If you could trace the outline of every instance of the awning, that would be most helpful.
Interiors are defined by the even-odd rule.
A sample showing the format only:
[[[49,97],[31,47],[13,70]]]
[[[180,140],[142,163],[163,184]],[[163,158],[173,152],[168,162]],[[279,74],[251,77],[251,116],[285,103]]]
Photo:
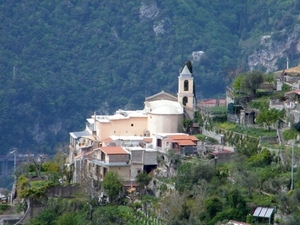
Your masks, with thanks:
[[[253,214],[254,217],[269,218],[270,218],[274,210],[274,208],[258,207],[255,210],[255,212]]]
[[[89,140],[96,141],[96,138],[94,136],[90,135],[86,136],[81,136],[84,138],[91,139]]]
[[[69,134],[75,139],[77,139],[84,136],[89,136],[90,134],[88,131],[84,130],[85,131],[73,132]]]

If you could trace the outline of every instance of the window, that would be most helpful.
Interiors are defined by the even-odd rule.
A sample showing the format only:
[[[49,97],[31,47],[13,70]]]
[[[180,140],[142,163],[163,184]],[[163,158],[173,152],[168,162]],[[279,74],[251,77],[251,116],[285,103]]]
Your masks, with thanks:
[[[135,124],[131,124],[131,127],[135,126],[133,125]]]
[[[183,97],[182,103],[185,107],[188,102],[188,99],[185,95],[185,97]]]
[[[101,161],[105,161],[105,153],[101,151]]]
[[[162,147],[162,140],[161,139],[157,139],[157,147]]]
[[[188,80],[185,80],[184,83],[184,91],[188,91],[189,89],[189,84]]]

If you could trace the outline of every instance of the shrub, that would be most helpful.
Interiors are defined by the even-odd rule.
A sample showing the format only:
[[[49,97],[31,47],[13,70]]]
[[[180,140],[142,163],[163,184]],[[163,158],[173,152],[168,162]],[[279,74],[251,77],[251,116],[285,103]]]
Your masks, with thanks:
[[[6,211],[10,206],[11,205],[5,204],[0,204],[0,211]]]
[[[283,136],[286,141],[289,140],[291,140],[296,139],[296,138],[299,133],[295,128],[293,128],[291,129],[286,130],[283,132]]]
[[[272,161],[272,157],[270,151],[267,149],[263,149],[261,152],[252,156],[247,160],[250,165],[250,166],[255,167],[263,167],[269,165]]]

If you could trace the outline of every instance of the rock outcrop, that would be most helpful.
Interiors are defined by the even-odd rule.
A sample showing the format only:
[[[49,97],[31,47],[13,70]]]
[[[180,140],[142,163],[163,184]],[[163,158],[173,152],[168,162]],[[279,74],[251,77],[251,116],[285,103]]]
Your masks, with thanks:
[[[248,65],[251,70],[259,69],[261,68],[265,68],[266,72],[271,72],[285,68],[278,68],[278,60],[283,59],[291,58],[300,60],[300,25],[296,25],[292,32],[288,33],[284,30],[277,33],[273,33],[269,35],[261,36],[260,44],[253,53],[248,56]],[[276,37],[280,33],[281,38]]]

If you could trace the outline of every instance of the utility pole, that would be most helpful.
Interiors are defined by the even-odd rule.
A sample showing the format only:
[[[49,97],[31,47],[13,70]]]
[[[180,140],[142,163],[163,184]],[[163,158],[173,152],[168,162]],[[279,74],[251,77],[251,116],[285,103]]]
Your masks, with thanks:
[[[16,162],[17,152],[17,148],[13,148],[11,152],[8,154],[14,154],[14,169],[13,171],[15,174],[16,170]]]
[[[295,140],[293,143],[292,149],[292,153],[291,168],[291,186],[290,190],[293,190],[294,186],[294,174],[293,173],[294,169],[293,171],[294,167],[294,150]]]

